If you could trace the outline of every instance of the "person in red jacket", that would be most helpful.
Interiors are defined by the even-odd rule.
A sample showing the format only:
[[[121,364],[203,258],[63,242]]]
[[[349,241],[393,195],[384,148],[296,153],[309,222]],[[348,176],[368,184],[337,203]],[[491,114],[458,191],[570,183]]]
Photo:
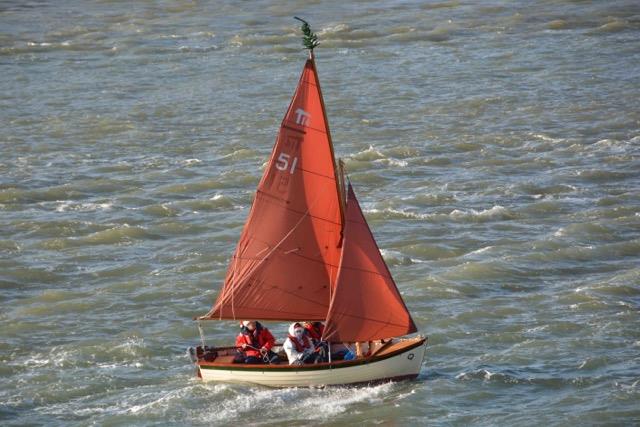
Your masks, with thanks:
[[[271,350],[275,343],[275,339],[268,329],[256,321],[243,321],[241,324],[241,330],[236,339],[237,354],[234,359],[234,363],[260,364],[263,363],[278,363],[278,356]]]

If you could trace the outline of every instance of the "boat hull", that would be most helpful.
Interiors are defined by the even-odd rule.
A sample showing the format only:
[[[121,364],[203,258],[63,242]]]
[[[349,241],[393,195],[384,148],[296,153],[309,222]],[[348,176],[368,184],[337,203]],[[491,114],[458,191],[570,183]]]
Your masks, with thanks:
[[[368,384],[394,380],[412,379],[418,376],[424,358],[426,339],[421,337],[404,341],[398,348],[372,356],[345,362],[324,363],[313,365],[294,366],[290,365],[258,365],[220,364],[197,361],[199,375],[204,382],[244,383],[255,384],[271,387],[313,387],[318,386]]]

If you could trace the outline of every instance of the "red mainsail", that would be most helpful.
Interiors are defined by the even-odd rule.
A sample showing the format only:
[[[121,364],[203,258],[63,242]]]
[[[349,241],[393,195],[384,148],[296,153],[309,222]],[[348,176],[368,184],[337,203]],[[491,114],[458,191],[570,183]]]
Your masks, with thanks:
[[[349,184],[345,217],[344,238],[339,272],[328,315],[323,339],[334,342],[359,342],[406,335],[418,331],[382,257],[350,184]]]
[[[280,128],[271,157],[259,185],[249,216],[230,264],[223,288],[210,312],[199,319],[321,320],[325,320],[336,279],[341,250],[342,212],[333,151],[317,73],[312,57],[305,65],[295,93]]]

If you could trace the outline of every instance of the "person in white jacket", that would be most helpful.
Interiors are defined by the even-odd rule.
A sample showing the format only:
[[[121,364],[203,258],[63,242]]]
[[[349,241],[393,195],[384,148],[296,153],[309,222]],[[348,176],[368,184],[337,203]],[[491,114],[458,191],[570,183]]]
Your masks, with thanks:
[[[305,333],[304,328],[301,323],[292,323],[289,328],[289,334],[283,345],[283,347],[287,355],[290,365],[300,365],[306,363],[313,363],[317,360],[318,355],[312,342]]]

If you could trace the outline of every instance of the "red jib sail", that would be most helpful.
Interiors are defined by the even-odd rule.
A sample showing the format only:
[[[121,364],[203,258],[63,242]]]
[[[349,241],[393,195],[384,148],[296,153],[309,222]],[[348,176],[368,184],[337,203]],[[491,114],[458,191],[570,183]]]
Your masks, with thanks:
[[[366,341],[405,335],[418,331],[409,313],[384,261],[362,212],[351,185],[349,185],[345,218],[343,249],[338,276],[328,315],[323,339],[335,342],[347,342]]]
[[[258,187],[253,205],[228,270],[223,288],[211,311],[199,319],[324,320],[329,306],[332,289],[335,285],[340,254],[342,215],[332,146],[316,69],[312,58],[306,62],[295,93],[280,128],[270,160]]]

